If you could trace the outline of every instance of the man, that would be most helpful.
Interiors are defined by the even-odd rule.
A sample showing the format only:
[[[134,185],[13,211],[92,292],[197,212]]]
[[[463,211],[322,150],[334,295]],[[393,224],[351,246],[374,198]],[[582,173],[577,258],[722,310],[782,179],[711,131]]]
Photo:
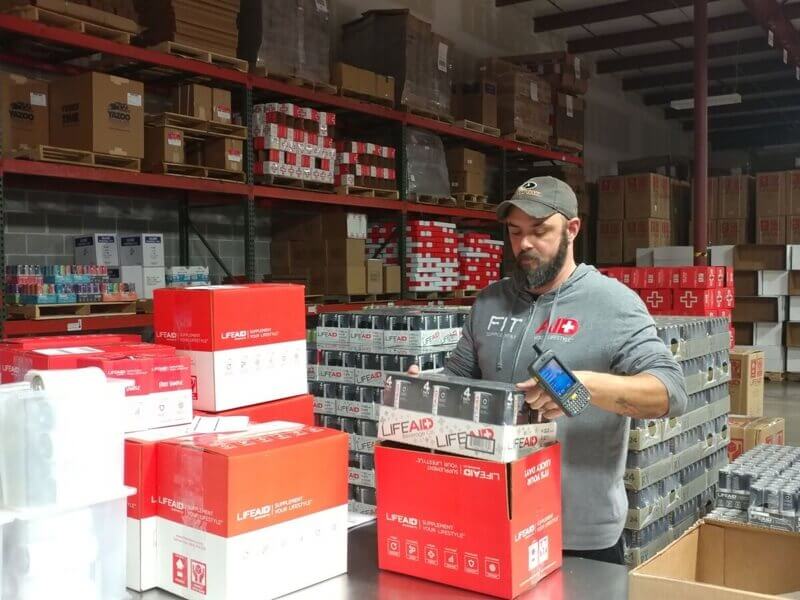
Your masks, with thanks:
[[[557,436],[562,445],[563,530],[565,553],[620,564],[625,560],[622,535],[627,509],[627,498],[623,483],[630,418],[652,418],[679,415],[686,409],[687,398],[681,369],[656,333],[654,323],[639,297],[622,284],[599,273],[594,267],[575,263],[573,245],[580,228],[576,195],[567,184],[550,176],[530,179],[497,208],[498,219],[506,225],[516,262],[513,275],[486,288],[477,297],[457,348],[446,366],[446,372],[460,376],[517,383],[526,393],[526,402],[557,422]],[[527,367],[535,359],[534,342],[544,349],[550,349],[572,370],[591,394],[591,405],[579,415],[569,419],[527,373]]]

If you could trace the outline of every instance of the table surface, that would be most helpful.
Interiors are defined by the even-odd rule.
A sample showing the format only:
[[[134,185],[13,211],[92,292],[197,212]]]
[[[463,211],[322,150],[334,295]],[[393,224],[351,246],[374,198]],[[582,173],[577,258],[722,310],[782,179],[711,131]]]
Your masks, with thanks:
[[[485,597],[475,593],[437,584],[424,580],[379,570],[377,566],[376,529],[374,523],[350,531],[349,538],[348,574],[327,581],[284,597],[288,600],[357,600],[379,599],[389,600],[403,598],[447,600],[467,600]],[[624,566],[571,557],[566,557],[562,568],[544,579],[531,591],[519,597],[519,600],[583,600],[589,598],[602,598],[606,600],[626,600],[628,596],[628,569]],[[159,590],[140,593],[131,592],[131,600],[173,600],[177,597]]]

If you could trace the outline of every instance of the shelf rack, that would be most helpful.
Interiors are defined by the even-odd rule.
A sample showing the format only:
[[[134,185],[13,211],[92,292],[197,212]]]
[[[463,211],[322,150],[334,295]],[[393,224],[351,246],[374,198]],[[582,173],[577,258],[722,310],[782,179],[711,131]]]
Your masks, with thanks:
[[[405,173],[403,147],[407,127],[417,127],[499,154],[504,174],[507,156],[529,157],[534,161],[555,161],[583,165],[581,157],[491,136],[411,113],[303,87],[145,48],[120,43],[73,31],[45,25],[8,14],[0,14],[0,34],[8,40],[0,54],[0,62],[53,74],[72,74],[88,68],[140,80],[155,87],[187,82],[209,83],[230,89],[238,101],[248,130],[255,95],[297,100],[340,113],[350,113],[380,120],[394,128],[398,147],[398,173]],[[405,201],[407,184],[402,176],[399,180],[400,200],[330,194],[291,188],[253,185],[253,145],[248,136],[245,165],[247,184],[147,173],[137,173],[83,166],[29,161],[3,157],[0,149],[0,254],[0,275],[4,289],[5,258],[4,239],[5,211],[4,189],[44,185],[59,186],[66,185],[79,190],[125,195],[147,187],[149,193],[156,191],[167,200],[176,201],[181,261],[189,262],[189,212],[222,203],[242,203],[245,219],[245,262],[247,280],[255,281],[255,218],[257,209],[307,205],[349,207],[395,215],[402,231],[408,215],[452,218],[472,226],[491,227],[495,222],[494,213],[463,208],[418,204]],[[7,321],[4,304],[0,316],[0,334],[7,336],[146,327],[152,323],[151,315],[137,315],[51,321]],[[355,305],[313,305],[318,312],[359,307]],[[448,303],[463,304],[470,299],[452,299]],[[506,195],[504,176],[501,197]],[[401,255],[404,249],[400,235]]]

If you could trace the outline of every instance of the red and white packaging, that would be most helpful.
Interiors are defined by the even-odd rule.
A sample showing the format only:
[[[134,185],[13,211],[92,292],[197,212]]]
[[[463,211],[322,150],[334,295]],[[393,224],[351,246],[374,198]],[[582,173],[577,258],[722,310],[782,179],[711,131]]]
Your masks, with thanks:
[[[379,568],[510,600],[534,587],[541,579],[562,566],[562,545],[560,445],[554,444],[509,464],[379,446],[375,448],[376,469],[378,545]]]
[[[673,289],[668,288],[662,289],[644,289],[639,291],[640,296],[651,314],[671,314],[673,306]]]
[[[178,355],[189,357],[191,361],[194,405],[197,409],[214,412],[256,404],[307,393],[304,286],[282,284],[206,286],[182,288],[164,288],[156,291],[154,301],[154,328],[156,340],[176,348]]]
[[[716,296],[713,289],[683,289],[674,291],[673,302],[673,314],[679,315],[696,316],[717,316]]]
[[[672,268],[656,267],[648,267],[643,270],[644,277],[642,283],[642,289],[663,289],[671,287]]]
[[[691,267],[680,267],[680,287],[684,289],[709,289],[717,287],[717,267],[693,266]]]
[[[637,290],[643,288],[644,270],[646,268],[634,267],[623,268],[621,272],[621,280],[624,284],[632,289]]]
[[[197,416],[217,417],[240,416],[248,416],[250,423],[261,423],[275,421],[282,421],[296,423],[310,426],[314,426],[313,397],[309,393],[292,397],[251,406],[243,407],[217,413],[213,413],[202,411],[194,411]]]
[[[157,511],[158,587],[189,600],[224,598],[278,597],[347,572],[347,517],[348,437],[344,432],[279,422],[258,424],[241,433],[198,435],[159,443],[157,450],[158,506]]]

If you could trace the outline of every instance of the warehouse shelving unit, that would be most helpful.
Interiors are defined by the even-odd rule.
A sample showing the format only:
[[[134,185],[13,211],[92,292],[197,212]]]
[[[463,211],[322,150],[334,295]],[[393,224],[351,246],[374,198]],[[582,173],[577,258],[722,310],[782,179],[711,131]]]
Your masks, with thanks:
[[[292,206],[335,206],[375,211],[385,217],[398,219],[402,231],[407,216],[457,219],[470,227],[496,228],[494,213],[463,208],[419,204],[405,201],[407,185],[403,177],[398,178],[400,200],[330,194],[301,189],[258,185],[253,183],[253,153],[249,130],[249,121],[255,99],[296,100],[315,107],[378,121],[391,127],[400,151],[408,126],[429,130],[449,139],[499,154],[503,174],[508,156],[582,165],[581,157],[487,135],[407,112],[302,87],[144,48],[123,44],[77,32],[45,25],[8,14],[0,14],[0,34],[6,39],[0,47],[0,63],[61,75],[82,72],[88,68],[143,81],[148,86],[166,86],[187,82],[208,83],[231,90],[248,129],[245,167],[246,183],[231,182],[23,160],[0,156],[0,282],[4,290],[5,256],[4,245],[5,211],[4,190],[11,188],[45,187],[124,196],[146,189],[147,193],[176,204],[181,262],[189,263],[190,212],[222,203],[242,206],[245,222],[244,250],[247,280],[255,282],[255,220],[258,209]],[[149,315],[139,315],[44,321],[7,321],[4,304],[0,316],[0,333],[6,336],[144,327],[152,323]],[[359,306],[338,304],[310,306],[310,314]],[[402,150],[398,154],[398,174],[405,174],[404,156]],[[469,299],[453,299],[449,303],[462,303]],[[501,196],[506,196],[504,175]]]

